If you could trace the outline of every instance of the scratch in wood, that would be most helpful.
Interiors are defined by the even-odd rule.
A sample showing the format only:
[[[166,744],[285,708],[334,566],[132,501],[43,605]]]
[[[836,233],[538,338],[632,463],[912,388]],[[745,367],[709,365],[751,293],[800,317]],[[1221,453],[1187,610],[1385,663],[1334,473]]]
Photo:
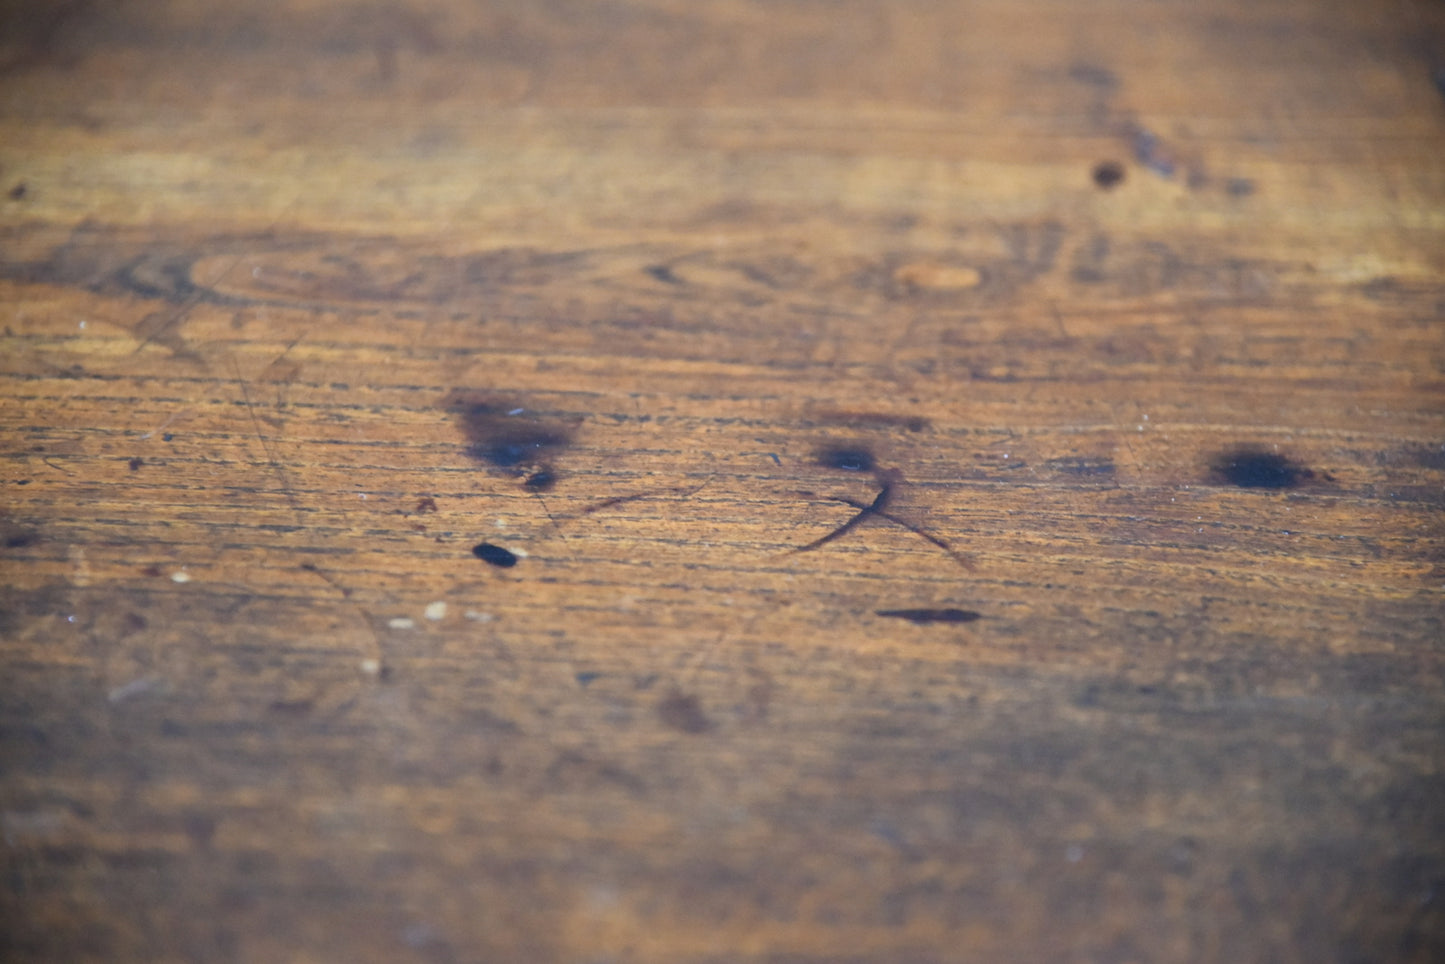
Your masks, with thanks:
[[[874,509],[850,498],[834,496],[834,500],[860,509],[860,516],[865,513],[874,515],[909,531],[930,543],[946,553],[965,569],[971,572],[977,570],[971,558],[955,549],[946,541],[923,528],[881,508]]]
[[[885,482],[872,503],[865,506],[847,499],[838,499],[858,508],[858,512],[840,526],[816,540],[793,550],[794,554],[817,549],[842,537],[855,529],[871,515],[882,513],[892,495],[892,483]]]
[[[250,396],[246,381],[241,375],[238,363],[232,358],[232,366],[246,406],[251,417],[259,441],[265,455],[281,486],[283,492],[299,524],[304,526],[304,521],[294,489],[284,468],[275,454],[262,428],[260,420]]]

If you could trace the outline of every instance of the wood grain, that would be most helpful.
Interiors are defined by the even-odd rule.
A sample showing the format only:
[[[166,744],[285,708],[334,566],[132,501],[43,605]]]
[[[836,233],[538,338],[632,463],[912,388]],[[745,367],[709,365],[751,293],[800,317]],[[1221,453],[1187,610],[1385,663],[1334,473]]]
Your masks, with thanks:
[[[1445,7],[1428,2],[677,1],[133,2],[0,5],[0,425],[2,945],[10,960],[873,962],[1010,961],[1430,961],[1445,953],[1445,672],[1441,511],[1445,496]]]

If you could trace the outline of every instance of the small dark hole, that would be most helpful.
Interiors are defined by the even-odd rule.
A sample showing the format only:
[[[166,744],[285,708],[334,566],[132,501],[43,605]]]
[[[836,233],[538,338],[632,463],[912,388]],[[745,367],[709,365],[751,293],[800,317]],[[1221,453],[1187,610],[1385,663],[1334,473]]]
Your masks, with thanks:
[[[864,472],[873,470],[876,464],[874,457],[867,450],[839,448],[826,450],[819,455],[819,463],[827,467],[847,471]]]
[[[1102,189],[1109,190],[1121,183],[1125,178],[1125,170],[1119,162],[1110,160],[1098,163],[1093,169],[1092,176],[1096,185]]]
[[[490,543],[482,543],[473,547],[473,554],[478,558],[492,565],[504,568],[509,568],[516,565],[518,558],[514,553],[507,549]]]

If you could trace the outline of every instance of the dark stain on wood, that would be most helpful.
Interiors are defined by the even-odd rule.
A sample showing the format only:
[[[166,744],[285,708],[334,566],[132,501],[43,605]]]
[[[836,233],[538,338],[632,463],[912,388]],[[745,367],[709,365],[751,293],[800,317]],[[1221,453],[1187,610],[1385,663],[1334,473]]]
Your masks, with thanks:
[[[467,452],[474,459],[518,476],[550,471],[544,461],[571,444],[571,433],[564,427],[541,419],[521,405],[484,398],[464,392],[454,392],[446,399],[446,407],[455,413],[460,427],[468,443]]]
[[[674,691],[657,705],[657,715],[662,722],[671,728],[690,734],[700,734],[710,729],[713,724],[705,714],[697,697],[680,691]]]
[[[556,472],[549,468],[544,468],[530,474],[523,484],[527,489],[538,492],[548,491],[555,487],[558,477]]]
[[[1216,477],[1231,485],[1242,488],[1283,489],[1293,488],[1314,477],[1314,472],[1282,455],[1248,448],[1240,448],[1222,454],[1212,463],[1211,470]]]
[[[473,547],[472,552],[477,558],[499,568],[509,568],[515,566],[518,561],[518,556],[510,550],[494,544],[483,542]]]
[[[863,448],[845,447],[826,448],[817,455],[817,462],[824,467],[853,472],[872,472],[876,467],[876,460],[872,453]]]
[[[940,623],[947,624],[958,624],[972,622],[982,618],[981,614],[975,611],[953,608],[909,608],[892,610],[876,610],[875,614],[881,617],[902,619],[917,625],[924,625]]]
[[[128,460],[129,469],[133,472],[138,471],[145,463],[142,457],[134,457]]]

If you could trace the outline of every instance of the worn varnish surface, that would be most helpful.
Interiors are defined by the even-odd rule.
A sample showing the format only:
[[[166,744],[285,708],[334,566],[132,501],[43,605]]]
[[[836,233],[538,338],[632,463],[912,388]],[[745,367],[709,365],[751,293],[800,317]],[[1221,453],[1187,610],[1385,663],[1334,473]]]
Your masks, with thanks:
[[[857,962],[1002,961],[1428,961],[1445,954],[1445,685],[1442,681],[1445,305],[1445,10],[1439,3],[1230,2],[499,2],[133,3],[7,3],[0,14],[0,352],[3,434],[0,931],[8,960]]]

